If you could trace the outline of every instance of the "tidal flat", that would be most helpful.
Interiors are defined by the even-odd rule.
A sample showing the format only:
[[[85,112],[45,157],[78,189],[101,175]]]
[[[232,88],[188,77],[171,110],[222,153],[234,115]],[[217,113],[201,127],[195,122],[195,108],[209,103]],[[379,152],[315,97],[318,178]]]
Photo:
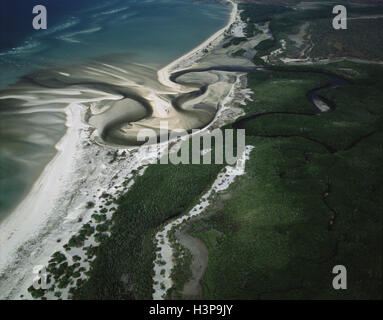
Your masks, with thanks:
[[[72,120],[66,147],[75,157],[65,157],[65,151],[56,159],[64,171],[49,182],[62,181],[51,196],[59,202],[45,204],[42,196],[37,210],[53,208],[57,217],[51,217],[45,225],[54,226],[60,237],[49,235],[49,228],[44,229],[18,256],[21,262],[25,252],[32,252],[30,263],[40,262],[48,267],[51,281],[48,290],[32,288],[30,278],[20,278],[21,270],[7,269],[15,277],[4,286],[10,296],[46,299],[183,299],[187,298],[224,299],[381,299],[381,180],[381,86],[382,70],[379,64],[361,64],[348,61],[316,64],[315,57],[288,58],[293,40],[279,24],[302,14],[302,26],[307,18],[306,11],[293,12],[286,6],[250,4],[234,8],[229,24],[193,50],[161,69],[135,63],[114,64],[110,61],[100,61],[85,68],[63,69],[53,75],[46,73],[47,84],[58,91],[46,100],[57,103],[57,92],[85,99],[79,104],[71,103],[68,119]],[[159,144],[156,150],[132,144],[140,127],[157,130],[161,119],[168,119],[172,127],[195,128],[207,133],[214,128],[229,129],[246,129],[246,143],[252,150],[239,178],[223,171],[224,165],[159,165],[157,161],[164,145]],[[331,269],[336,264],[346,264],[354,276],[347,291],[334,291],[331,286]],[[183,247],[177,231],[188,237],[188,246],[201,247],[208,261],[198,265],[198,251]],[[300,54],[307,49],[301,26],[286,30],[299,37]],[[71,73],[80,79],[77,83],[65,83]],[[183,139],[174,142],[174,153],[183,144]],[[270,21],[257,21],[263,18],[261,13],[266,14]],[[11,289],[16,281],[20,285],[16,291]],[[33,104],[29,96],[24,96],[26,103]],[[178,231],[171,227],[181,221]],[[196,266],[203,268],[197,273],[192,269]],[[214,154],[214,144],[210,150],[202,150]],[[199,219],[189,219],[195,212]]]

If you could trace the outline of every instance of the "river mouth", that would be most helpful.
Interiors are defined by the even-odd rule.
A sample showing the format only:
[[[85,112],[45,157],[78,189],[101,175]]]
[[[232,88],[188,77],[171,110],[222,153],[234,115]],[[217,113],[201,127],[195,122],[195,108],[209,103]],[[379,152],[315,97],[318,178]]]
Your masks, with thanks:
[[[168,132],[178,130],[189,132],[194,129],[200,129],[208,125],[213,119],[219,109],[219,103],[228,92],[229,88],[236,80],[232,73],[255,72],[273,72],[267,68],[236,66],[217,66],[206,68],[192,68],[175,72],[170,75],[170,79],[175,85],[179,85],[187,92],[179,92],[176,87],[170,88],[161,84],[157,79],[157,70],[152,67],[129,63],[118,63],[106,60],[64,69],[37,72],[26,77],[8,89],[0,92],[0,103],[5,106],[1,110],[12,110],[15,114],[45,112],[49,114],[61,113],[68,104],[74,101],[81,103],[89,109],[85,121],[95,129],[94,138],[96,142],[112,146],[131,147],[142,145],[145,141],[139,141],[138,136],[142,130],[150,129],[159,137],[162,123],[166,123]],[[347,81],[335,75],[331,75],[331,81],[328,85],[310,90],[306,95],[311,104],[322,112],[328,112],[333,110],[333,104],[319,96],[319,91],[336,87],[350,85]]]
[[[3,196],[0,196],[0,220],[3,215],[8,215],[25,195],[57,152],[56,146],[67,130],[65,111],[70,103],[78,99],[81,104],[101,104],[100,99],[111,105],[118,99],[123,99],[124,95],[116,92],[115,81],[123,81],[120,76],[128,77],[122,69],[126,62],[146,65],[154,70],[153,75],[157,79],[156,70],[189,51],[227,23],[232,7],[227,3],[209,2],[195,2],[187,0],[151,1],[119,0],[104,0],[96,1],[84,0],[73,4],[73,6],[55,3],[49,5],[50,17],[47,30],[34,31],[30,25],[33,17],[29,5],[15,4],[8,4],[2,13],[3,27],[3,42],[0,49],[0,113],[1,117],[0,136],[0,189]],[[120,141],[119,130],[112,130],[119,125],[109,111],[104,122],[94,119],[99,127],[110,121],[112,125],[98,131],[97,135],[100,142],[108,146],[137,146],[136,142],[125,137]],[[151,116],[148,111],[143,118],[138,118],[141,114],[128,115],[123,121],[134,122]],[[118,114],[123,108],[119,102],[112,113]],[[72,74],[76,74],[77,84],[70,80]],[[16,16],[12,14],[16,9],[20,14]],[[102,63],[109,64],[110,68],[101,65]],[[142,86],[142,81],[138,79],[138,84]],[[103,76],[108,81],[102,82]],[[3,96],[12,96],[7,99]],[[113,134],[118,133],[115,139]],[[139,78],[141,74],[134,75]]]
[[[238,73],[253,72],[273,72],[266,67],[221,65],[199,68],[198,66],[170,73],[169,79],[175,86],[171,88],[160,83],[157,76],[158,68],[139,64],[127,63],[122,56],[112,56],[80,65],[36,72],[24,77],[19,81],[5,90],[0,90],[0,106],[2,117],[2,125],[1,134],[9,138],[3,142],[2,155],[2,165],[5,169],[11,166],[23,166],[27,163],[31,164],[18,177],[19,170],[5,170],[12,175],[13,184],[6,187],[20,189],[25,185],[25,179],[33,181],[46,164],[41,158],[52,157],[55,151],[53,145],[65,131],[65,109],[71,102],[77,102],[88,107],[84,121],[88,123],[93,131],[93,139],[96,143],[111,147],[124,148],[134,148],[146,143],[147,139],[138,140],[138,135],[144,130],[151,130],[156,136],[156,142],[167,140],[170,132],[182,130],[189,133],[194,129],[202,129],[211,123],[219,110],[221,101],[229,93]],[[331,76],[331,82],[326,86],[310,90],[306,96],[318,113],[334,111],[334,105],[320,96],[320,91],[327,89],[351,84],[344,79],[333,74],[324,73]],[[238,128],[250,119],[243,119],[232,125]],[[0,199],[5,210],[11,210],[12,206],[6,205],[6,199]],[[314,72],[309,70],[295,70],[299,72]],[[16,127],[29,129],[23,132]],[[25,152],[27,146],[32,152]],[[18,126],[13,125],[17,118]],[[165,123],[167,128],[160,128]],[[33,166],[38,162],[40,167]],[[178,87],[182,88],[183,92],[179,91]],[[39,121],[42,125],[35,125]],[[24,156],[20,154],[22,148]],[[25,157],[30,154],[29,160]]]
[[[17,82],[6,89],[0,90],[0,106],[1,122],[0,137],[2,137],[1,160],[1,185],[3,197],[0,197],[0,219],[8,216],[17,206],[17,200],[27,195],[32,182],[37,180],[42,171],[57,152],[56,144],[64,135],[72,120],[67,120],[67,110],[72,103],[84,106],[87,111],[81,121],[89,125],[93,142],[109,148],[122,148],[127,149],[136,148],[147,142],[145,139],[139,141],[138,136],[141,132],[149,129],[157,136],[156,142],[167,140],[169,132],[182,131],[189,133],[194,129],[203,129],[213,121],[220,107],[220,103],[229,93],[236,78],[231,72],[210,71],[203,73],[188,71],[171,87],[163,85],[158,79],[158,67],[126,62],[122,55],[105,57],[96,61],[92,61],[78,65],[47,70],[39,70],[22,78]],[[166,124],[165,135],[161,128],[162,123]],[[178,83],[182,90],[178,89]]]

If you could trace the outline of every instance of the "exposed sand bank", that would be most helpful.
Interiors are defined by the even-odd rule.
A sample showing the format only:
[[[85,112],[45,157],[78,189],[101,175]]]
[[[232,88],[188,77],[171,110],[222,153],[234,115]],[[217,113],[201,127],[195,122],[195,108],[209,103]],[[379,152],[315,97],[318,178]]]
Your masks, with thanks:
[[[157,152],[161,152],[161,148],[157,148],[156,152],[145,147],[134,150],[115,150],[95,144],[89,144],[91,137],[90,127],[83,120],[85,107],[81,108],[77,105],[72,104],[67,112],[74,112],[68,119],[69,126],[67,133],[58,145],[59,151],[56,156],[46,168],[27,197],[1,228],[1,271],[0,284],[2,289],[0,295],[0,299],[30,299],[27,289],[31,284],[35,276],[33,272],[34,267],[41,265],[46,266],[52,255],[55,251],[66,252],[69,258],[79,254],[83,258],[85,253],[78,249],[67,252],[63,248],[73,234],[77,234],[84,223],[90,222],[94,210],[88,208],[87,203],[91,201],[98,209],[100,205],[106,206],[101,195],[107,193],[116,198],[131,187],[132,183],[124,187],[124,182],[145,163],[154,162],[157,158]],[[68,297],[68,290],[63,290],[63,298]],[[89,268],[89,263],[82,262],[82,266]],[[89,239],[90,244],[95,245],[94,241]],[[47,297],[55,299],[51,294]]]
[[[170,72],[181,66],[192,66],[200,58],[205,55],[204,49],[211,49],[222,41],[225,32],[237,16],[237,4],[233,3],[233,11],[227,26],[219,31],[191,52],[178,59],[157,73],[154,68],[138,65],[130,65],[110,60],[89,64],[82,67],[73,67],[32,75],[27,81],[12,88],[8,94],[4,94],[0,99],[16,99],[23,102],[19,111],[26,113],[31,106],[48,111],[48,104],[69,105],[64,109],[67,116],[67,132],[57,145],[58,153],[45,169],[27,197],[0,227],[0,298],[9,299],[30,298],[26,290],[32,283],[34,277],[33,268],[37,265],[46,265],[52,253],[59,250],[63,251],[63,244],[67,243],[70,237],[78,232],[83,223],[90,221],[92,212],[86,206],[87,202],[106,192],[116,197],[128,189],[120,188],[124,180],[135,170],[144,164],[154,162],[158,155],[158,149],[143,148],[109,147],[100,139],[101,132],[110,121],[118,120],[125,106],[134,105],[137,110],[127,117],[136,121],[127,127],[121,127],[126,134],[134,136],[141,128],[157,128],[160,120],[168,120],[171,128],[185,128],[202,127],[206,130],[217,127],[239,116],[242,111],[229,106],[240,88],[239,83],[241,73],[210,72],[205,75],[193,74],[201,86],[208,77],[211,85],[205,94],[184,103],[182,107],[197,114],[196,119],[203,115],[204,122],[198,123],[188,114],[175,110],[167,96],[195,90],[192,85],[179,85],[169,80]],[[207,105],[206,109],[195,109],[194,106],[203,103]],[[227,65],[235,60],[222,57]],[[144,117],[143,105],[146,113],[150,112],[150,117]],[[240,99],[245,99],[248,93],[244,91]],[[143,100],[134,99],[134,103],[130,98],[138,96]],[[59,88],[53,90],[49,89],[53,84]],[[91,144],[91,139],[101,144]],[[112,154],[117,151],[117,161]]]

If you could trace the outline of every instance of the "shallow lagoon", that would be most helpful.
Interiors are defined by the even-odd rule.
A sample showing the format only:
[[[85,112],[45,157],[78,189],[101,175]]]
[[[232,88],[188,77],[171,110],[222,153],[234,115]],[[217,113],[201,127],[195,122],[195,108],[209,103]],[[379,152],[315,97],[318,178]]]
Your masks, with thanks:
[[[11,23],[9,27],[20,31],[13,32],[14,38],[13,42],[7,42],[3,32],[0,37],[0,68],[2,72],[0,76],[0,97],[9,94],[8,86],[36,69],[47,69],[81,63],[107,56],[123,56],[131,62],[143,63],[159,68],[192,49],[213,33],[225,25],[232,6],[212,1],[199,2],[190,0],[109,0],[97,1],[86,1],[79,5],[72,1],[66,1],[65,5],[46,1],[38,1],[48,7],[48,29],[44,31],[34,31],[31,27],[32,15],[28,9],[34,2],[20,1],[13,9],[11,4],[7,4],[6,10],[21,10],[19,24]],[[8,212],[23,198],[46,165],[55,153],[55,145],[65,132],[65,116],[61,106],[51,104],[52,110],[48,111],[39,110],[31,113],[14,109],[14,100],[5,99],[0,101],[0,218]],[[7,26],[7,21],[3,19],[2,23]],[[10,15],[7,19],[15,19]],[[31,28],[24,33],[26,27]]]

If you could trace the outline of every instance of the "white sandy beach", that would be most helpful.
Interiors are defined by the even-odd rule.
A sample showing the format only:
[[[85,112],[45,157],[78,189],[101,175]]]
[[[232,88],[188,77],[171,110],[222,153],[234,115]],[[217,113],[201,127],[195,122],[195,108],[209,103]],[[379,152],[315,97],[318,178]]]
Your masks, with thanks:
[[[2,289],[0,293],[0,299],[11,299],[30,298],[26,291],[34,279],[33,268],[38,265],[46,265],[51,255],[56,251],[60,250],[73,234],[77,233],[81,226],[77,221],[80,217],[85,222],[89,220],[91,212],[85,208],[86,202],[105,191],[118,196],[117,184],[121,184],[124,178],[143,164],[152,162],[156,159],[158,151],[140,148],[127,152],[128,156],[120,161],[110,164],[110,157],[108,153],[117,149],[90,143],[91,135],[90,127],[84,120],[85,107],[79,101],[70,103],[65,110],[67,117],[66,125],[68,129],[66,133],[56,146],[58,151],[56,155],[46,167],[28,195],[19,205],[0,225],[0,285]],[[230,0],[233,6],[232,12],[228,24],[191,51],[158,71],[158,81],[169,88],[172,93],[176,90],[182,93],[191,90],[174,83],[169,80],[170,73],[177,69],[189,67],[204,55],[204,49],[209,48],[222,41],[225,32],[238,16],[237,4]],[[157,96],[153,96],[154,114],[161,117],[166,115],[166,106]],[[118,174],[119,178],[114,181],[112,177]],[[127,149],[120,147],[120,152]],[[215,120],[221,116],[217,113]]]
[[[52,159],[36,182],[27,196],[20,204],[0,225],[0,273],[7,273],[9,269],[10,263],[18,261],[18,257],[17,250],[24,244],[26,244],[44,229],[55,205],[55,201],[65,189],[64,180],[73,171],[74,159],[78,156],[76,148],[81,137],[81,130],[86,126],[82,121],[83,107],[75,103],[71,103],[66,110],[68,131],[56,146],[58,151],[54,158]],[[0,298],[18,298],[14,296],[8,296],[9,290],[13,289],[6,284],[2,284],[2,289],[0,293]],[[26,272],[24,276],[27,281],[34,278],[32,271],[30,273]],[[30,252],[30,266],[32,267],[34,252]]]

